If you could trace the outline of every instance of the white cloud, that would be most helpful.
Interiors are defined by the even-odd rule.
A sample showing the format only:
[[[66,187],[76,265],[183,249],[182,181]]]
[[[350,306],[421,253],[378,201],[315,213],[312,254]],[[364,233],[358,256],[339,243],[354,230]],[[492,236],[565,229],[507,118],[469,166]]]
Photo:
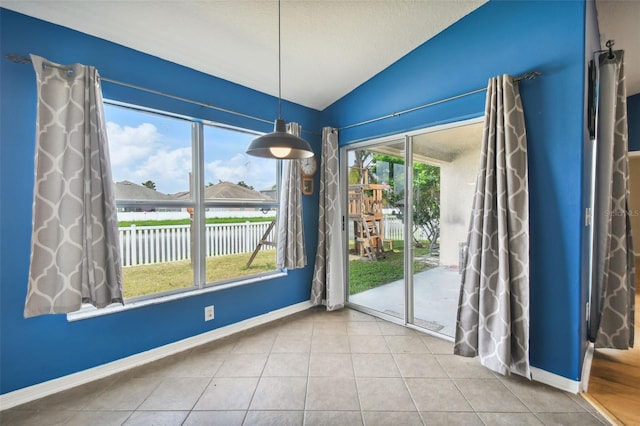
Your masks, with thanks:
[[[227,181],[236,183],[246,177],[249,171],[249,162],[245,155],[238,154],[231,158],[224,160],[215,160],[208,163],[205,167],[207,173],[205,177],[205,181],[211,181],[214,183],[218,183],[218,181]]]
[[[156,189],[161,192],[168,193],[172,193],[189,190],[189,174],[192,168],[191,149],[186,147],[169,150],[161,150],[152,155],[145,161],[136,168],[135,174],[140,182],[151,180],[156,184]]]
[[[113,122],[107,122],[106,126],[109,142],[111,162],[113,168],[125,167],[149,156],[157,142],[161,136],[154,125],[149,123],[142,123],[138,127],[122,126]]]
[[[135,127],[125,126],[112,122],[107,122],[113,180],[117,181],[128,180],[138,184],[150,180],[154,182],[158,191],[165,193],[172,193],[189,190],[189,173],[192,169],[190,139],[186,143],[179,137],[171,137],[160,132],[154,124],[142,123]],[[269,189],[275,184],[275,161],[248,156],[243,152],[232,154],[231,158],[219,158],[226,151],[214,149],[207,153],[215,159],[205,163],[205,184],[209,182],[227,181],[235,183],[242,181],[258,190]]]
[[[138,184],[145,181],[150,180],[154,182],[158,191],[168,193],[188,190],[188,175],[191,170],[191,147],[170,148],[164,135],[159,132],[156,126],[150,123],[142,123],[136,127],[122,126],[113,122],[107,122],[112,172],[114,181],[128,180]]]
[[[263,160],[254,158],[242,153],[238,153],[229,159],[209,161],[205,166],[205,183],[224,181],[235,183],[242,181],[258,190],[269,189],[275,182],[275,164],[273,160]]]

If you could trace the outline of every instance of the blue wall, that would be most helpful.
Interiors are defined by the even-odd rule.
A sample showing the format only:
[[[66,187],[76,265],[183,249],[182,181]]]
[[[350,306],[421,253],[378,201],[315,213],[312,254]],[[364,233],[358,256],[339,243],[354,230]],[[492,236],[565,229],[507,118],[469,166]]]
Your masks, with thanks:
[[[629,151],[640,151],[640,93],[627,98],[628,125],[629,147]]]
[[[24,320],[23,315],[29,261],[35,133],[36,82],[32,66],[15,64],[3,58],[8,53],[37,54],[57,63],[81,63],[94,65],[105,77],[211,103],[222,107],[271,120],[277,115],[277,99],[255,91],[108,42],[0,8],[1,53],[0,70],[1,111],[0,232],[0,348],[0,393],[5,393],[112,361],[309,299],[311,275],[317,237],[317,190],[315,197],[303,197],[309,266],[305,269],[290,271],[287,277],[87,320],[68,323],[65,315],[49,315]],[[105,97],[262,131],[271,131],[269,125],[106,83],[102,86]],[[285,102],[282,115],[289,121],[297,121],[305,128],[319,133],[319,112]],[[216,305],[216,319],[209,322],[203,322],[203,306]],[[319,137],[304,135],[318,153],[320,144]]]
[[[492,1],[461,20],[331,106],[324,113],[324,121],[340,127],[486,86],[488,77],[504,73],[515,75],[534,70],[540,71],[543,77],[520,84],[528,133],[530,195],[531,257],[531,361],[533,366],[579,381],[585,331],[581,269],[582,207],[582,156],[584,135],[585,5],[582,1],[545,2],[537,1]],[[371,124],[342,130],[339,144],[344,145],[365,139],[482,115],[484,111],[484,93]]]

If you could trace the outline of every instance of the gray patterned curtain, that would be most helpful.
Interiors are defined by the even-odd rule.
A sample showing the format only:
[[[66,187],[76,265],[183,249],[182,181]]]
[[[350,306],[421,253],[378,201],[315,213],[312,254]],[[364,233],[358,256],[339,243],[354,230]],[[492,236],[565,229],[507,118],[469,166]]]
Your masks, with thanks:
[[[507,376],[512,370],[530,379],[529,350],[529,214],[527,148],[524,117],[518,84],[508,74],[490,79],[487,90],[480,170],[478,175],[468,238],[468,250],[463,271],[457,319],[454,354],[470,357],[478,356],[483,366]]]
[[[278,213],[277,242],[277,254],[276,263],[278,269],[293,269],[306,267],[307,261],[303,225],[300,162],[299,160],[283,160],[282,175],[282,186],[280,190],[280,209]],[[287,132],[300,137],[301,127],[298,123],[287,123]]]
[[[324,127],[322,138],[322,150],[320,176],[318,244],[311,293],[311,301],[314,305],[325,304],[329,312],[344,307],[345,297],[345,287],[343,269],[343,260],[341,202],[339,187],[338,134],[336,129]]]
[[[597,348],[627,349],[633,347],[634,341],[635,269],[631,226],[629,214],[629,186],[628,139],[626,97],[626,88],[624,80],[624,51],[615,51],[611,59],[608,52],[601,55],[599,61],[599,96],[598,104],[596,178],[594,226],[594,274],[591,302],[589,333]]]
[[[37,78],[37,108],[33,226],[30,269],[24,316],[29,317],[43,314],[66,313],[78,310],[84,302],[100,308],[113,303],[123,303],[122,280],[117,234],[117,216],[114,199],[108,146],[99,76],[95,68],[78,64],[63,66],[51,63],[40,57],[31,55]]]

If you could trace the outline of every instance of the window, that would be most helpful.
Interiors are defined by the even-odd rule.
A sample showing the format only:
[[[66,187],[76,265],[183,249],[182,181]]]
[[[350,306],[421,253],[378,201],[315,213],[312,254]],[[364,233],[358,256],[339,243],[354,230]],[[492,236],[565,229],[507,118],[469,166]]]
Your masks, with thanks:
[[[278,204],[278,162],[246,155],[245,150],[255,133],[150,110],[109,102],[105,102],[105,110],[115,194],[118,211],[120,253],[123,269],[123,286],[126,299],[144,298],[224,283],[246,277],[275,271],[276,246],[270,243],[275,235],[275,221]]]

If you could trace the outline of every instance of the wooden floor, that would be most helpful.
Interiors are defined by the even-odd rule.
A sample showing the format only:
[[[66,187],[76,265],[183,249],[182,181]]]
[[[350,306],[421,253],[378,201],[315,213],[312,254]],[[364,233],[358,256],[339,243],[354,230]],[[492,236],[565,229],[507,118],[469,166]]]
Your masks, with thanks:
[[[606,416],[614,424],[627,426],[634,425],[640,425],[640,316],[639,312],[640,300],[640,294],[636,291],[635,338],[635,347],[630,350],[597,349],[594,356],[589,383],[588,391],[584,396]],[[640,262],[636,257],[636,290],[640,289]]]

